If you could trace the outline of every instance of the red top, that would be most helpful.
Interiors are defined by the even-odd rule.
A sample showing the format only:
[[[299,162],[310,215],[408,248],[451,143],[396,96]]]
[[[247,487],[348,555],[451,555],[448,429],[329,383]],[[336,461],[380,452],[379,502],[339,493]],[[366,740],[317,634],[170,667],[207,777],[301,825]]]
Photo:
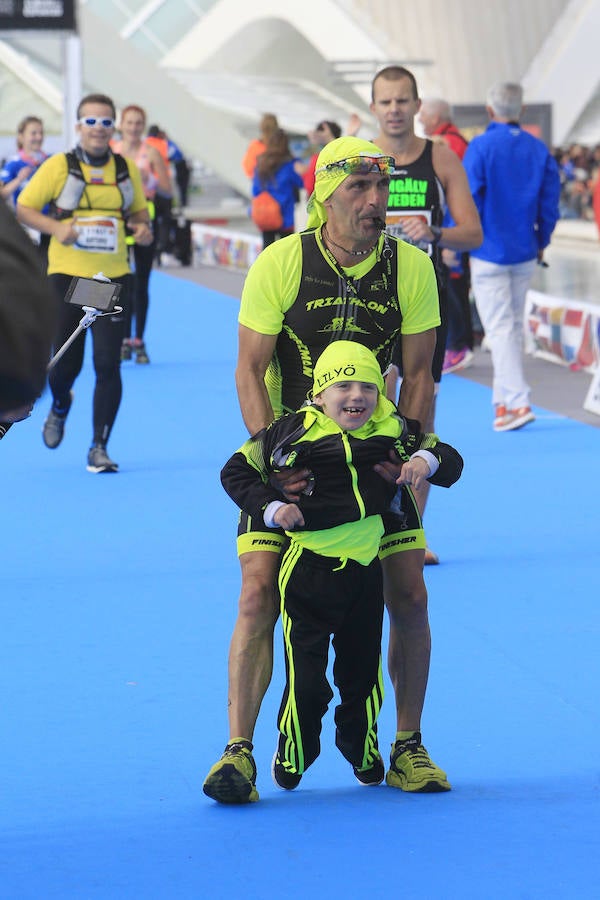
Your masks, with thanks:
[[[315,184],[315,174],[316,164],[319,153],[315,153],[311,157],[304,173],[302,177],[303,177],[304,186],[308,197],[313,193]]]
[[[468,146],[468,142],[456,127],[451,123],[443,123],[432,133],[437,136],[440,136],[453,152],[462,160]]]
[[[598,229],[600,236],[600,173],[599,173],[596,181],[594,190],[593,195],[593,206],[595,218]]]

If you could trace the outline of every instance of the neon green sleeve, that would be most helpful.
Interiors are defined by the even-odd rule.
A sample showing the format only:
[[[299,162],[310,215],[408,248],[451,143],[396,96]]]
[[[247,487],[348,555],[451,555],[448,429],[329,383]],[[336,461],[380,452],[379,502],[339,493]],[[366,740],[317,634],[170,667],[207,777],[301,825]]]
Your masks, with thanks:
[[[439,299],[436,275],[431,259],[420,249],[399,240],[398,269],[398,293],[402,316],[401,333],[406,334],[420,333],[440,325]]]
[[[261,334],[273,335],[281,333],[284,314],[289,309],[297,295],[300,281],[302,263],[301,256],[301,240],[299,235],[295,234],[276,241],[260,253],[248,272],[242,294],[238,319],[239,323]]]

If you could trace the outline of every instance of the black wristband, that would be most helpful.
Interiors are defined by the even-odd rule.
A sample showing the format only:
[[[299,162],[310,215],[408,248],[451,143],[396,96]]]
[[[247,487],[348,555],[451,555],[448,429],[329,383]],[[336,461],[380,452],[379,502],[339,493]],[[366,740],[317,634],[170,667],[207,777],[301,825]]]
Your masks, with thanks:
[[[442,228],[438,226],[430,225],[430,230],[433,236],[433,240],[431,241],[432,245],[438,244],[442,238]]]

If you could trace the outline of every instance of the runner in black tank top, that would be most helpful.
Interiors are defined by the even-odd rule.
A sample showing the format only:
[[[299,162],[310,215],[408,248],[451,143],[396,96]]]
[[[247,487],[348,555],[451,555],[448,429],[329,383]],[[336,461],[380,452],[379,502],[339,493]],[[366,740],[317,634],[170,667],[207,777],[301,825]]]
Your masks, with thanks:
[[[415,119],[422,105],[414,75],[404,67],[392,65],[380,70],[373,79],[371,111],[378,122],[379,132],[373,141],[382,152],[394,158],[396,167],[392,175],[387,213],[388,227],[394,228],[392,220],[402,217],[406,237],[432,255],[436,267],[440,288],[440,314],[442,323],[437,334],[436,348],[432,364],[432,374],[435,382],[440,383],[445,351],[447,321],[446,292],[444,288],[443,270],[437,261],[440,249],[446,248],[461,252],[473,249],[481,244],[483,237],[477,210],[473,201],[464,169],[457,156],[445,144],[429,142],[415,133]],[[389,398],[397,395],[397,376],[402,366],[400,355],[396,353],[395,364],[387,380]],[[436,399],[435,394],[426,424],[427,430],[435,431],[435,413]],[[417,497],[422,514],[426,505],[428,489],[427,484]],[[442,211],[446,205],[452,222],[442,225]],[[429,549],[426,553],[426,564],[437,561]]]
[[[432,364],[432,374],[436,383],[440,382],[446,342],[447,322],[446,269],[442,262],[440,246],[424,241],[413,241],[403,232],[402,221],[405,217],[421,217],[428,226],[441,227],[446,206],[444,189],[434,170],[432,159],[433,141],[427,140],[422,153],[414,162],[397,166],[391,178],[386,224],[388,233],[414,244],[431,256],[437,276],[440,305],[441,324],[437,330],[436,347]],[[393,359],[401,374],[402,370],[401,347],[398,341]]]

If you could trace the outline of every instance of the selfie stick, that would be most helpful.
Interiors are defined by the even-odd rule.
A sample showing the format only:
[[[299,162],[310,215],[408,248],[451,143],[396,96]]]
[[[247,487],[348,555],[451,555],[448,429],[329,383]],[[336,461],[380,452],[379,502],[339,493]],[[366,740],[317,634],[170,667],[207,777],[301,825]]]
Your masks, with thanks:
[[[64,344],[59,349],[50,361],[47,367],[47,371],[50,371],[80,334],[94,322],[97,317],[121,313],[123,308],[119,306],[115,306],[111,311],[103,312],[93,307],[82,306],[84,314],[76,329]],[[110,283],[110,279],[106,277],[103,273],[99,273],[93,276],[93,280]]]
[[[115,305],[111,310],[104,312],[93,307],[83,306],[84,315],[73,333],[52,358],[48,364],[47,371],[49,372],[64,354],[82,331],[86,329],[94,322],[97,317],[121,313],[123,308]],[[4,437],[7,432],[12,426],[13,422],[0,422],[0,440]],[[101,272],[93,276],[94,280],[106,283],[110,283],[110,279]]]

